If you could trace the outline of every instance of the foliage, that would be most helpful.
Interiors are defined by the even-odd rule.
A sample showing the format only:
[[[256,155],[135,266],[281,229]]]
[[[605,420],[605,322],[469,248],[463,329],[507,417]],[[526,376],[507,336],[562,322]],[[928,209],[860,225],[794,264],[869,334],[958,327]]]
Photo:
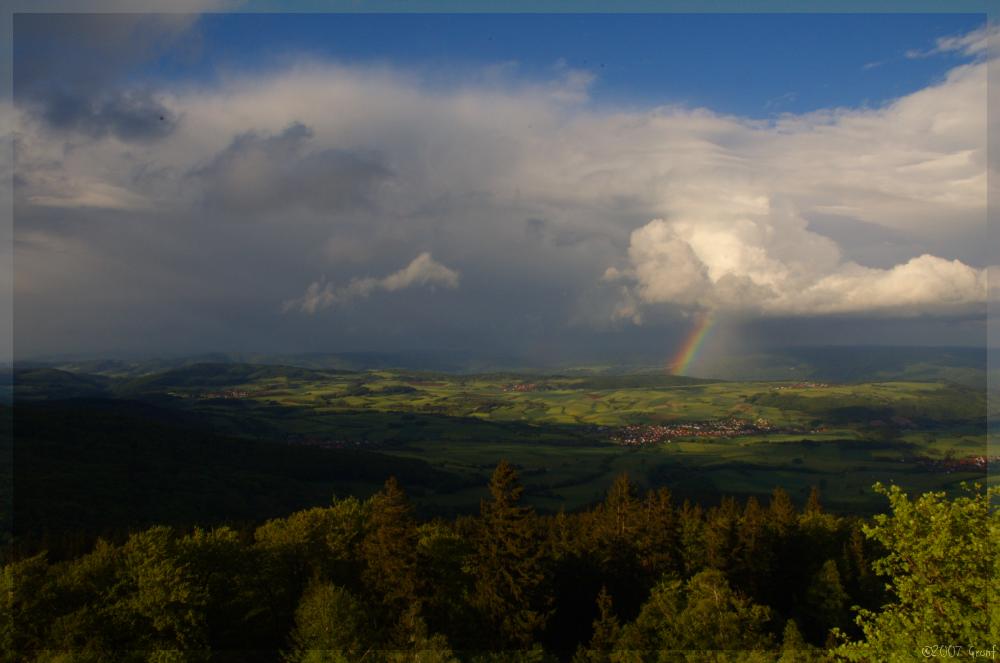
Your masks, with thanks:
[[[579,648],[574,657],[574,663],[606,663],[610,661],[610,656],[620,636],[621,628],[618,618],[613,612],[612,599],[603,585],[597,598],[598,616],[593,623],[593,634],[587,646]]]
[[[892,601],[878,611],[863,608],[856,619],[864,635],[863,640],[845,643],[836,650],[846,660],[911,661],[924,646],[949,645],[989,648],[989,644],[1000,640],[1000,606],[989,598],[1000,582],[996,560],[1000,536],[1000,512],[990,507],[990,498],[998,494],[997,489],[984,490],[977,486],[964,496],[949,501],[942,493],[927,493],[911,501],[899,487],[877,485],[876,490],[888,498],[892,514],[877,514],[873,523],[864,527],[864,533],[884,546],[887,554],[872,564],[876,573],[886,578]]]
[[[291,634],[292,650],[284,659],[290,663],[348,663],[359,658],[365,647],[366,640],[364,611],[356,599],[346,590],[331,583],[317,582],[307,588],[295,612],[295,627]]]
[[[544,576],[541,561],[542,547],[531,509],[521,504],[523,489],[512,466],[505,461],[501,461],[492,475],[489,486],[491,499],[483,501],[474,559],[476,578],[472,601],[495,635],[491,639],[495,648],[506,649],[529,647],[535,633],[544,625],[546,618],[544,600],[538,595]]]
[[[359,549],[363,565],[360,576],[370,603],[379,606],[386,622],[394,615],[402,614],[409,606],[414,609],[415,615],[420,609],[420,582],[417,572],[417,526],[411,515],[412,508],[395,478],[390,478],[383,489],[370,500],[369,515],[366,522],[366,532]]]
[[[656,586],[634,622],[625,627],[610,660],[624,662],[647,660],[649,654],[655,654],[658,660],[672,660],[677,652],[764,651],[773,647],[773,640],[766,631],[772,613],[767,607],[755,604],[731,589],[723,573],[717,570],[707,570],[701,572],[685,583],[677,579],[665,580]]]
[[[928,642],[986,643],[996,637],[997,613],[989,594],[997,585],[997,515],[988,508],[989,492],[977,490],[954,500],[935,492],[911,501],[898,488],[880,489],[889,499],[891,512],[864,523],[825,512],[816,491],[801,511],[781,489],[766,503],[725,499],[707,508],[687,502],[676,508],[667,490],[641,492],[628,476],[619,476],[601,503],[586,511],[543,516],[524,503],[524,489],[512,464],[498,464],[478,516],[418,521],[403,489],[393,479],[368,500],[348,498],[267,521],[254,530],[153,527],[132,533],[120,543],[101,540],[82,556],[61,560],[42,554],[20,558],[3,567],[0,642],[6,661],[248,660],[414,662],[501,661],[598,663],[656,660],[813,661],[832,656],[850,660],[908,660]],[[825,651],[830,630],[841,639],[831,652]],[[856,632],[848,621],[851,606],[859,606]],[[885,595],[874,584],[880,575],[889,585]]]

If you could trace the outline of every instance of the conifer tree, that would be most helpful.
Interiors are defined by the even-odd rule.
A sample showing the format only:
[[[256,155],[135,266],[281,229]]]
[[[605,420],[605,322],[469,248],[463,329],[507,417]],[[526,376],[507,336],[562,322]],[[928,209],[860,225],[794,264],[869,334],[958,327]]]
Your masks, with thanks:
[[[823,510],[820,499],[820,492],[817,486],[811,486],[809,495],[805,506],[804,513],[809,514],[815,514],[822,513]]]
[[[640,562],[647,576],[655,581],[665,574],[677,574],[680,570],[680,560],[679,541],[675,511],[672,505],[672,495],[667,487],[648,492],[642,504],[642,519],[639,538],[637,543]]]
[[[810,663],[818,659],[816,650],[806,642],[794,619],[789,619],[786,623],[783,631],[781,651],[781,655],[777,663]]]
[[[691,577],[704,568],[705,564],[703,511],[700,505],[692,505],[689,500],[685,500],[678,514],[679,544],[681,548],[683,572],[686,577]]]
[[[610,661],[609,657],[617,642],[621,628],[618,619],[613,610],[612,598],[603,585],[597,598],[598,616],[593,623],[593,630],[591,639],[588,645],[578,649],[573,659],[574,663],[606,663]]]
[[[637,608],[648,589],[648,582],[641,564],[639,548],[642,536],[642,509],[637,487],[630,479],[626,472],[616,477],[608,491],[605,499],[594,512],[592,520],[592,530],[593,550],[603,581],[611,587],[622,605]]]
[[[418,528],[417,559],[423,594],[421,605],[421,618],[425,620],[429,629],[435,632],[446,632],[456,642],[472,641],[472,637],[463,637],[469,629],[468,608],[464,600],[472,590],[473,571],[468,561],[473,551],[472,542],[455,531],[445,522],[435,521],[421,524]]]
[[[739,518],[739,509],[734,499],[730,497],[724,497],[719,506],[711,508],[707,515],[704,532],[704,539],[707,565],[727,573],[731,568],[737,541],[737,529]]]
[[[841,523],[836,517],[823,511],[820,501],[819,489],[814,486],[811,490],[804,510],[798,519],[799,539],[800,548],[810,550],[813,556],[823,559],[834,557],[837,553],[836,543],[843,537],[840,531]]]
[[[779,539],[786,540],[792,536],[797,525],[798,515],[795,507],[786,491],[781,488],[775,488],[772,494],[768,509],[768,522],[770,527]]]
[[[389,648],[383,658],[386,663],[459,663],[444,636],[439,634],[430,634],[426,624],[420,614],[420,606],[414,603],[403,611],[390,637]]]
[[[790,572],[801,567],[801,558],[798,537],[798,513],[787,492],[777,487],[772,493],[768,508],[767,521],[769,535],[773,546],[775,568],[782,570],[767,589],[767,599],[765,603],[787,614],[800,591],[802,583],[807,582],[808,576],[801,578]]]
[[[849,595],[855,598],[855,602],[868,606],[879,605],[884,602],[884,591],[879,580],[872,571],[871,564],[868,557],[864,535],[860,525],[855,523],[851,528],[848,540],[843,544],[841,553],[844,585]]]
[[[638,503],[636,486],[630,479],[627,473],[622,473],[616,477],[607,494],[606,500],[602,506],[602,511],[604,518],[604,523],[612,537],[618,539],[624,539],[633,533],[637,523],[637,515]]]
[[[738,523],[734,571],[734,582],[756,600],[763,600],[764,591],[771,581],[773,570],[773,552],[766,522],[767,515],[755,496],[750,496],[747,501]]]
[[[405,494],[394,477],[390,477],[385,483],[384,488],[372,498],[365,536],[360,546],[364,565],[361,576],[366,588],[390,615],[397,615],[419,600],[419,585],[417,571],[417,548],[418,536],[417,527],[412,515],[412,508]]]
[[[490,498],[481,503],[480,527],[476,544],[476,577],[473,601],[490,630],[486,635],[496,649],[529,648],[535,633],[544,626],[547,616],[548,601],[540,595],[544,577],[541,560],[542,546],[533,521],[533,510],[521,504],[523,488],[513,467],[504,459],[498,465],[489,482]]]
[[[838,569],[834,560],[828,559],[815,575],[805,593],[806,612],[809,618],[809,631],[816,642],[826,638],[828,629],[844,627],[847,618],[847,610],[850,599],[843,587]]]

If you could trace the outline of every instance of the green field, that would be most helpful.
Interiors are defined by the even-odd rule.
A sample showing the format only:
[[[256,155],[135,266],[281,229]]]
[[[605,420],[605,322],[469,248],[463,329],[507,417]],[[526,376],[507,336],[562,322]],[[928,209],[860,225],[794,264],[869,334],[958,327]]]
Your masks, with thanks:
[[[138,399],[207,419],[214,430],[233,437],[292,444],[367,450],[392,457],[418,460],[457,478],[448,488],[416,487],[415,500],[435,512],[475,509],[490,469],[503,457],[519,467],[532,503],[543,510],[574,509],[598,500],[615,475],[625,471],[646,487],[667,485],[679,496],[712,502],[722,495],[763,495],[780,485],[797,497],[818,485],[831,508],[862,513],[879,507],[870,487],[876,481],[899,483],[911,491],[953,490],[963,481],[984,481],[986,472],[967,459],[986,454],[985,395],[980,389],[944,382],[899,381],[846,384],[708,381],[653,373],[617,375],[578,373],[544,376],[507,373],[465,375],[393,370],[356,372],[239,365],[197,365],[138,378],[108,378],[101,388],[119,398]],[[623,426],[710,422],[730,419],[769,422],[770,430],[732,437],[683,437],[641,447],[622,447],[611,439]]]

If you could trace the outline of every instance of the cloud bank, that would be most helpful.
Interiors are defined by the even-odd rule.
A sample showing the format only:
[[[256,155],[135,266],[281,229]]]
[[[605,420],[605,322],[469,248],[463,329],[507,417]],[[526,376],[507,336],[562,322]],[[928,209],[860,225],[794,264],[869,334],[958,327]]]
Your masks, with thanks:
[[[211,82],[162,84],[154,90],[101,78],[72,121],[57,120],[60,69],[14,73],[31,84],[8,113],[15,128],[16,292],[24,352],[72,347],[83,339],[104,339],[113,346],[139,337],[165,343],[230,343],[234,331],[294,346],[332,317],[342,323],[326,337],[331,344],[374,340],[405,307],[412,335],[510,338],[571,330],[616,331],[634,321],[653,326],[699,308],[749,317],[982,317],[986,298],[985,271],[996,259],[986,237],[986,60],[975,32],[942,45],[970,58],[932,85],[877,107],[829,109],[763,121],[682,106],[627,108],[593,103],[588,94],[594,74],[560,67],[543,81],[518,78],[516,65],[470,80],[447,81],[388,66],[349,66],[303,59],[267,72],[228,73]],[[373,297],[406,288],[406,298]],[[445,299],[425,285],[453,290]],[[275,315],[283,308],[311,315]]]

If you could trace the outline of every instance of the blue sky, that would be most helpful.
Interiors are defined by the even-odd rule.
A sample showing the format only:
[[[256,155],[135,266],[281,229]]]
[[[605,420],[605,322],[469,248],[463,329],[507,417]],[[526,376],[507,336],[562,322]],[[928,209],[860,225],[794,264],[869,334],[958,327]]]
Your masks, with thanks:
[[[764,117],[841,106],[873,106],[914,91],[942,77],[961,57],[953,53],[921,58],[906,57],[906,52],[930,50],[938,37],[969,32],[983,24],[984,16],[976,14],[542,14],[214,14],[201,17],[196,27],[197,45],[192,49],[192,41],[133,72],[138,77],[211,80],[221,72],[272,68],[302,55],[347,64],[384,64],[413,69],[435,78],[476,77],[484,67],[506,66],[514,78],[547,79],[560,67],[586,70],[597,76],[591,90],[592,103],[626,105],[682,104],[750,117]]]

